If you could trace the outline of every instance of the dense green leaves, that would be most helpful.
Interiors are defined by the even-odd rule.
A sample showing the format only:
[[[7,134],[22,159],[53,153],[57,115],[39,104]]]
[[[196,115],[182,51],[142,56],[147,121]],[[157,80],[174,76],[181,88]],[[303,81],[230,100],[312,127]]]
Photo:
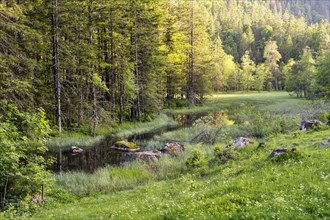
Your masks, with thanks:
[[[149,120],[164,107],[175,107],[189,98],[188,93],[192,92],[191,102],[202,103],[205,95],[213,90],[253,90],[272,89],[294,91],[297,83],[289,79],[302,81],[314,78],[316,73],[309,73],[308,62],[290,74],[284,68],[291,58],[297,61],[301,59],[304,47],[308,46],[314,59],[329,49],[329,24],[326,20],[310,25],[302,18],[297,18],[281,9],[284,5],[261,1],[200,1],[176,0],[147,1],[143,0],[127,1],[104,0],[76,1],[58,0],[58,26],[56,30],[59,38],[58,57],[59,55],[60,112],[62,123],[65,128],[74,128],[92,124],[113,124],[127,120]],[[0,3],[0,80],[0,99],[1,107],[8,103],[14,103],[22,109],[33,104],[44,108],[52,125],[56,124],[56,114],[54,80],[50,73],[53,67],[53,36],[51,23],[54,10],[52,2],[38,1],[8,1]],[[323,73],[307,87],[320,93],[327,87],[321,77],[326,75],[321,64],[317,70]]]
[[[45,171],[45,167],[52,161],[46,161],[43,156],[47,149],[45,145],[44,146],[45,139],[50,131],[50,127],[45,119],[45,113],[42,109],[38,109],[35,114],[25,113],[19,111],[17,107],[13,105],[8,105],[5,113],[0,119],[0,184],[1,204],[3,209],[7,202],[8,203],[25,199],[28,197],[36,196],[40,192],[42,184],[46,184],[50,181],[48,178],[50,173]]]

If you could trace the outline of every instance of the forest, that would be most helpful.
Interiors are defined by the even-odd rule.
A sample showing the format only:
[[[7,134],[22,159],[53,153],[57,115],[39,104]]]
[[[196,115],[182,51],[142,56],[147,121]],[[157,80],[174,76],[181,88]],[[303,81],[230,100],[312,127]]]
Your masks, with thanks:
[[[116,186],[112,189],[91,189],[74,192],[69,180],[51,172],[58,158],[46,156],[51,149],[75,146],[87,149],[110,135],[115,135],[119,139],[129,139],[133,134],[135,142],[147,151],[172,140],[183,142],[189,137],[187,155],[175,159],[166,157],[160,169],[166,174],[148,179],[147,182],[179,178],[193,179],[219,168],[204,168],[210,154],[233,159],[238,152],[224,149],[217,145],[228,145],[234,139],[244,135],[261,142],[266,138],[275,143],[273,135],[293,132],[302,120],[317,119],[326,124],[330,122],[330,23],[330,0],[130,0],[34,0],[0,0],[0,209],[5,217],[16,217],[37,209],[31,202],[36,194],[44,193],[40,183],[50,191],[50,208],[58,201],[65,203],[80,199],[97,192],[120,192],[132,187]],[[176,129],[176,136],[169,132],[144,141],[138,140],[135,135],[159,130],[164,127],[177,126],[180,117],[191,119],[191,115],[196,116],[196,121],[188,123],[187,127]],[[325,138],[330,129],[326,125],[310,135]],[[220,110],[224,112],[215,117],[223,122],[215,123],[204,114]],[[129,167],[109,168],[108,172],[134,172]],[[215,147],[214,152],[198,149],[200,144]],[[318,210],[320,219],[329,217],[329,213]],[[146,164],[140,165],[141,172],[150,169]],[[250,150],[244,150],[239,158],[247,156]],[[171,211],[168,219],[178,219]],[[323,171],[329,178],[329,170],[325,167]],[[132,185],[146,181],[137,179]],[[173,163],[177,170],[170,168],[169,163]],[[293,133],[296,142],[300,134]],[[228,166],[221,158],[221,166]],[[325,157],[330,151],[325,149]],[[233,207],[226,211],[237,210]],[[272,124],[273,120],[281,124]],[[316,217],[312,211],[310,217]],[[125,177],[130,181],[131,175]],[[181,219],[188,219],[183,215]]]

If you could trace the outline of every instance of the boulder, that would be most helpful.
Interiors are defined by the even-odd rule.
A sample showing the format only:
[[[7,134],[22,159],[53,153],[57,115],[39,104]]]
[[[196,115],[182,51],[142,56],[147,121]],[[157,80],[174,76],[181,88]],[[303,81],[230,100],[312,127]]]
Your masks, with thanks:
[[[328,141],[322,142],[319,146],[321,147],[326,146],[330,146],[330,139],[326,140]]]
[[[305,120],[301,122],[300,130],[305,131],[314,127],[316,127],[323,124],[321,121],[314,119],[312,120],[306,120],[305,122]]]
[[[158,149],[159,151],[163,153],[167,153],[171,155],[176,155],[174,154],[180,153],[184,151],[185,151],[184,145],[176,142],[174,143],[166,143],[162,148]]]
[[[251,140],[247,138],[243,137],[240,137],[234,141],[234,146],[240,148],[244,147],[245,145],[249,145],[251,142]]]
[[[148,162],[151,161],[158,161],[162,156],[160,151],[158,151],[154,150],[156,151],[151,151],[137,152],[127,153],[123,159],[122,159],[121,163],[131,162],[136,160]]]
[[[75,146],[71,146],[68,150],[64,151],[65,152],[70,153],[68,154],[74,155],[82,153],[84,150],[80,148]]]
[[[131,152],[135,152],[140,150],[140,149],[136,144],[132,142],[122,141],[117,141],[114,145],[109,148],[121,151]]]
[[[270,159],[274,157],[278,156],[286,152],[291,152],[289,151],[293,152],[296,151],[296,147],[291,147],[289,148],[280,148],[273,150],[271,154],[270,154],[268,158]]]

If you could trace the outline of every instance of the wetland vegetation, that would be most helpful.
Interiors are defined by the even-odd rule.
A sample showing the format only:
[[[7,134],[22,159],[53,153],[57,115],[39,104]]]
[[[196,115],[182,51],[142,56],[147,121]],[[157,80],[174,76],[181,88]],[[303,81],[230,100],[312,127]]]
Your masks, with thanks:
[[[329,186],[330,57],[329,0],[141,0],[54,0],[50,1],[0,0],[0,219],[14,218],[45,219],[309,219],[329,219]]]

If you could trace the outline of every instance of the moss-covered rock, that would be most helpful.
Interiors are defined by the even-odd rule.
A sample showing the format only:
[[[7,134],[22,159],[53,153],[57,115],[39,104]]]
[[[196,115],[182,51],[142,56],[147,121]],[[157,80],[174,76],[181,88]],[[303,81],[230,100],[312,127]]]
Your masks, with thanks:
[[[135,144],[135,143],[122,140],[123,141],[119,141],[115,142],[114,146],[110,147],[117,150],[128,151],[137,151],[141,149]]]

